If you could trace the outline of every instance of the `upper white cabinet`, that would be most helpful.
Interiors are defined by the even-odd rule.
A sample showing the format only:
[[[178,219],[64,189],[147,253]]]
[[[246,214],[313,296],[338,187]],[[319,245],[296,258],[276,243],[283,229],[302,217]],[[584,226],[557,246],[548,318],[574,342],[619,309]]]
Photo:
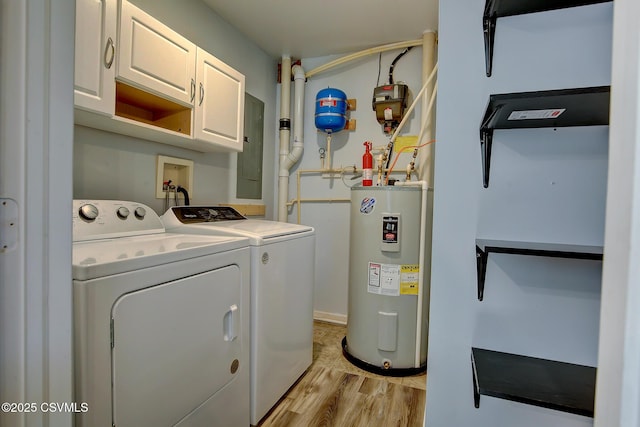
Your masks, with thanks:
[[[202,49],[198,48],[197,53],[197,65],[196,76],[197,88],[194,131],[194,138],[218,144],[237,151],[242,151],[244,126],[244,94],[245,80],[244,75],[235,70]]]
[[[204,152],[215,151],[243,151],[245,77],[154,18],[125,0],[77,0],[76,63],[76,107],[75,120],[78,124]],[[119,38],[115,44],[115,33]]]
[[[76,0],[75,64],[74,97],[75,106],[110,116],[114,114],[115,100],[114,80],[115,76],[117,48],[117,0]]]
[[[191,42],[127,1],[122,1],[120,16],[120,47],[118,67],[118,79],[152,91],[161,96],[167,96],[186,104],[192,104],[195,91],[195,82],[196,46]]]

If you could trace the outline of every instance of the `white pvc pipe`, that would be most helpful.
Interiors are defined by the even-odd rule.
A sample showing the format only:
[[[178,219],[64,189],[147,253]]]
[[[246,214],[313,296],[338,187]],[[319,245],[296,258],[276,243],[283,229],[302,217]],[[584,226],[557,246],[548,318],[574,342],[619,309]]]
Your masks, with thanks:
[[[417,145],[420,145],[422,140],[425,135],[429,134],[427,141],[433,140],[432,135],[431,129],[432,123],[432,114],[433,108],[435,104],[438,86],[437,81],[433,88],[432,96],[428,101],[428,105],[426,111],[426,115],[420,131],[418,136]],[[433,163],[430,160],[429,163]]]
[[[304,102],[305,76],[304,71],[300,65],[294,65],[292,70],[294,75],[294,119],[293,124],[294,140],[292,149],[287,155],[283,164],[281,164],[281,170],[286,169],[287,173],[301,157],[303,152],[304,122],[303,118],[304,108]]]
[[[429,85],[424,97],[421,112],[421,119],[422,127],[417,145],[421,144],[423,134],[426,134],[427,141],[434,140],[433,124],[435,115],[431,108],[427,108],[427,104],[435,100],[437,80],[434,83]],[[425,82],[429,74],[436,64],[437,36],[434,31],[426,31],[423,33],[422,56],[422,78]],[[433,185],[433,175],[434,145],[431,145],[420,151],[418,159],[418,179],[427,181],[431,185]]]
[[[327,166],[328,168],[332,168],[331,151],[331,144],[332,138],[331,134],[328,134],[327,139]]]
[[[281,118],[290,119],[290,100],[291,78],[291,58],[287,56],[283,56],[281,66],[281,95],[280,116]],[[288,140],[286,146],[288,149]]]
[[[342,57],[321,66],[315,68],[306,73],[306,77],[308,78],[314,75],[325,71],[339,65],[369,55],[386,51],[421,45],[424,41],[421,39],[414,40],[394,43],[371,48]]]
[[[424,181],[414,181],[396,182],[395,186],[421,186],[422,190],[420,225],[419,262],[419,274],[417,311],[416,318],[416,346],[414,364],[416,368],[420,367],[421,345],[423,306],[424,290],[425,260],[426,250],[426,245],[425,232],[427,224],[427,209],[428,187],[428,182]]]
[[[289,141],[290,131],[283,131],[281,128],[280,151],[279,184],[279,189],[278,220],[282,222],[287,222],[288,218],[287,204],[290,170],[293,166],[301,158],[304,148],[303,142],[304,128],[304,122],[303,118],[304,110],[304,94],[305,76],[304,71],[301,66],[295,65],[292,70],[290,66],[291,62],[290,58],[283,58],[282,71],[282,82],[284,87],[286,78],[287,83],[287,115],[290,110],[290,89],[291,71],[294,75],[294,119],[293,123],[294,137],[294,141],[291,151],[289,151]],[[285,74],[285,65],[288,71]],[[284,112],[281,107],[281,114]],[[282,95],[285,96],[284,89]],[[284,136],[286,133],[286,140]]]
[[[289,153],[290,125],[290,98],[291,76],[291,58],[283,55],[281,67],[281,86],[280,109],[280,125],[279,164],[278,197],[278,221],[287,222],[288,217],[286,203],[288,198],[289,176],[289,169],[282,168]]]
[[[391,138],[391,142],[394,142],[397,136],[404,125],[407,121],[411,113],[426,90],[431,81],[436,74],[438,66],[437,62],[431,73],[424,84],[419,92],[410,106],[406,111],[403,118],[398,126],[393,133]]]
[[[431,123],[430,123],[432,115],[431,114],[435,103],[438,85],[436,80],[433,90],[431,98],[428,100],[428,104],[426,108],[426,114],[423,114],[424,120],[421,126],[420,131],[417,138],[416,146],[422,145],[423,136],[424,137],[428,130],[430,130]],[[420,153],[426,150],[432,150],[433,144],[426,147],[422,147],[422,149],[418,151]],[[422,180],[422,169],[419,165],[417,176],[418,174],[418,180]],[[427,157],[428,162],[433,157]],[[432,141],[433,139],[432,137],[426,141]],[[425,180],[430,184],[431,180]],[[426,164],[431,165],[432,161]],[[433,168],[425,168],[431,170]],[[429,133],[430,137],[433,134]]]

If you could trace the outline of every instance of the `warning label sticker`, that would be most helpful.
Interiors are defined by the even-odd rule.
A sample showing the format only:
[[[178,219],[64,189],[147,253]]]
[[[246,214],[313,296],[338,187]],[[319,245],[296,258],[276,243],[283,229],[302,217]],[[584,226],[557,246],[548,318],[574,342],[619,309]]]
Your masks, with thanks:
[[[546,109],[542,110],[533,110],[513,111],[509,116],[507,120],[520,120],[543,119],[554,119],[560,116],[567,109]]]
[[[368,282],[369,292],[372,292],[371,288],[380,288],[380,275],[381,265],[379,264],[369,262]],[[373,293],[379,293],[378,291]]]
[[[394,296],[399,295],[400,271],[400,265],[384,264],[369,262],[368,292],[381,295]]]
[[[409,295],[418,295],[418,289],[419,265],[407,265],[387,264],[368,262],[368,292],[380,295],[390,296]]]
[[[320,107],[336,107],[337,105],[337,100],[333,99],[321,99],[319,103],[320,105]]]

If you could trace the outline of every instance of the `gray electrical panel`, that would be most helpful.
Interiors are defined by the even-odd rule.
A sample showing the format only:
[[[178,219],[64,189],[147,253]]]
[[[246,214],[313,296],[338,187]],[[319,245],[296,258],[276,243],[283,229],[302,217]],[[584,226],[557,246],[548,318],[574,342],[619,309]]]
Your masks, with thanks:
[[[264,119],[264,103],[258,99],[248,94],[245,94],[244,144],[242,153],[238,153],[237,164],[237,180],[236,197],[250,199],[262,199],[262,175]]]

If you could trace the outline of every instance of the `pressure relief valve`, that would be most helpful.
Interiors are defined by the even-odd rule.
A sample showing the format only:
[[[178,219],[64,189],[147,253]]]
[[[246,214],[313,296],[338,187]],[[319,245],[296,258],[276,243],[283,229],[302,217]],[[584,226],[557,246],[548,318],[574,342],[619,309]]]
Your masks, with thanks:
[[[373,180],[372,181],[373,173],[372,167],[373,161],[373,157],[370,151],[372,147],[372,143],[368,141],[364,142],[365,150],[366,150],[363,156],[363,177],[362,186],[372,186]]]

